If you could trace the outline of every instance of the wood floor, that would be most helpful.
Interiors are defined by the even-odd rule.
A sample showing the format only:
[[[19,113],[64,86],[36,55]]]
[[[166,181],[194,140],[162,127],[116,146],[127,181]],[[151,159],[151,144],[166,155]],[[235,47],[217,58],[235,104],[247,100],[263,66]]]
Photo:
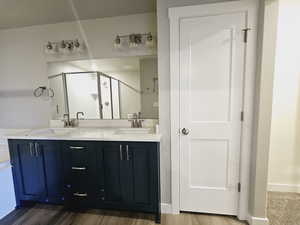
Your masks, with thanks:
[[[0,225],[154,225],[154,216],[148,214],[99,210],[90,210],[79,213],[65,211],[62,206],[40,205],[36,205],[35,207],[29,208],[25,208],[13,211],[13,212],[0,221]],[[163,214],[161,220],[161,225],[244,225],[245,223],[238,221],[235,217],[188,213],[182,213],[179,215],[171,215]]]

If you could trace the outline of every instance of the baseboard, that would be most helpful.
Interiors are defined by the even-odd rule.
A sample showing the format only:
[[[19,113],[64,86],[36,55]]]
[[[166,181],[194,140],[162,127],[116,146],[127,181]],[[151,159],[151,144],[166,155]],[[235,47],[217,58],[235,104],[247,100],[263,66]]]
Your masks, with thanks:
[[[166,214],[172,214],[172,205],[167,203],[162,203],[161,206],[161,213]]]
[[[247,220],[250,225],[269,225],[269,221],[268,218],[264,218],[249,216],[248,220]]]
[[[300,193],[300,185],[292,184],[285,184],[273,183],[269,183],[268,186],[268,191],[281,192],[287,192]]]

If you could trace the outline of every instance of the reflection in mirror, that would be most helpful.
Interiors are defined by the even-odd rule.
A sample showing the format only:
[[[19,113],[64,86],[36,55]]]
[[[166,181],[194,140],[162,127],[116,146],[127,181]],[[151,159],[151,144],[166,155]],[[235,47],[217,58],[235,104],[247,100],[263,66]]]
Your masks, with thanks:
[[[158,119],[158,95],[157,60],[155,56],[128,57],[109,59],[84,60],[65,62],[54,62],[48,64],[49,84],[50,88],[54,91],[54,96],[51,101],[51,111],[52,119],[61,119],[65,113],[69,113],[71,118],[76,118],[77,112],[84,112],[84,119],[128,119],[135,113],[141,113],[141,118],[148,119]]]

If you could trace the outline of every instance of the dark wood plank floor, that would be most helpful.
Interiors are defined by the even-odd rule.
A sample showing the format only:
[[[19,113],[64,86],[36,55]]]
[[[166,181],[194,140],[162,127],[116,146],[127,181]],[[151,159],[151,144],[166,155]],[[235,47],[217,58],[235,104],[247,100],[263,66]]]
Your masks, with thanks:
[[[88,210],[84,212],[79,212],[77,213],[64,210],[62,206],[44,205],[37,205],[30,208],[24,208],[13,211],[13,212],[0,221],[0,225],[154,225],[154,215],[149,214],[126,212],[99,210]],[[244,225],[245,223],[238,221],[235,217],[225,216],[218,216],[202,214],[186,213],[182,213],[179,215],[171,215],[163,214],[161,224],[164,225]]]

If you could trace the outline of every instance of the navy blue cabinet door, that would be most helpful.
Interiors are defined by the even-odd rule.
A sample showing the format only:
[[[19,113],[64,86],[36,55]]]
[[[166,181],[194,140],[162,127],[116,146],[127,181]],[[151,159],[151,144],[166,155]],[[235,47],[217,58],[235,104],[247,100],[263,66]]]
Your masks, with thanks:
[[[14,178],[16,186],[15,188],[17,193],[17,202],[22,200],[44,201],[46,194],[45,190],[46,190],[44,173],[43,162],[43,153],[34,142],[35,141],[14,141],[10,142],[11,155],[12,159],[13,169]]]
[[[131,187],[130,187],[133,191],[132,202],[137,206],[146,207],[155,211],[160,210],[156,207],[160,204],[160,191],[159,158],[159,147],[157,143],[137,143],[131,142],[126,144],[126,157],[127,161],[130,165],[128,167],[128,173],[132,174]]]
[[[102,163],[98,163],[98,171],[101,171],[101,166],[103,169],[103,174],[98,174],[97,179],[101,181],[103,178],[104,182],[104,190],[100,190],[100,199],[104,201],[105,203],[118,204],[122,202],[122,187],[123,185],[121,181],[121,170],[120,163],[122,159],[122,149],[120,144],[116,143],[105,143],[99,148],[99,144],[96,148],[98,155],[102,159]],[[102,157],[99,155],[102,154]]]
[[[38,149],[43,152],[44,156],[45,181],[46,183],[46,192],[47,199],[46,197],[45,202],[54,203],[58,204],[63,202],[63,186],[62,163],[62,156],[61,145],[59,141],[41,141],[37,142],[37,144]]]
[[[159,202],[159,173],[158,169],[159,163],[159,151],[156,143],[144,143],[122,142],[108,142],[104,143],[99,143],[96,148],[98,155],[98,165],[96,179],[102,182],[102,176],[103,178],[104,188],[99,184],[97,188],[105,193],[98,192],[99,199],[102,199],[105,204],[109,204],[129,209],[139,209],[145,211],[157,211],[157,206]]]
[[[151,149],[149,149],[149,145],[145,144],[131,144],[129,143],[126,147],[126,149],[128,145],[129,152],[130,172],[134,178],[132,181],[132,189],[135,190],[133,195],[132,200],[135,204],[143,204],[147,205],[152,203],[151,200],[154,197],[152,192],[153,188],[153,184],[151,181],[153,178],[153,167],[151,167],[150,157],[152,153]]]

